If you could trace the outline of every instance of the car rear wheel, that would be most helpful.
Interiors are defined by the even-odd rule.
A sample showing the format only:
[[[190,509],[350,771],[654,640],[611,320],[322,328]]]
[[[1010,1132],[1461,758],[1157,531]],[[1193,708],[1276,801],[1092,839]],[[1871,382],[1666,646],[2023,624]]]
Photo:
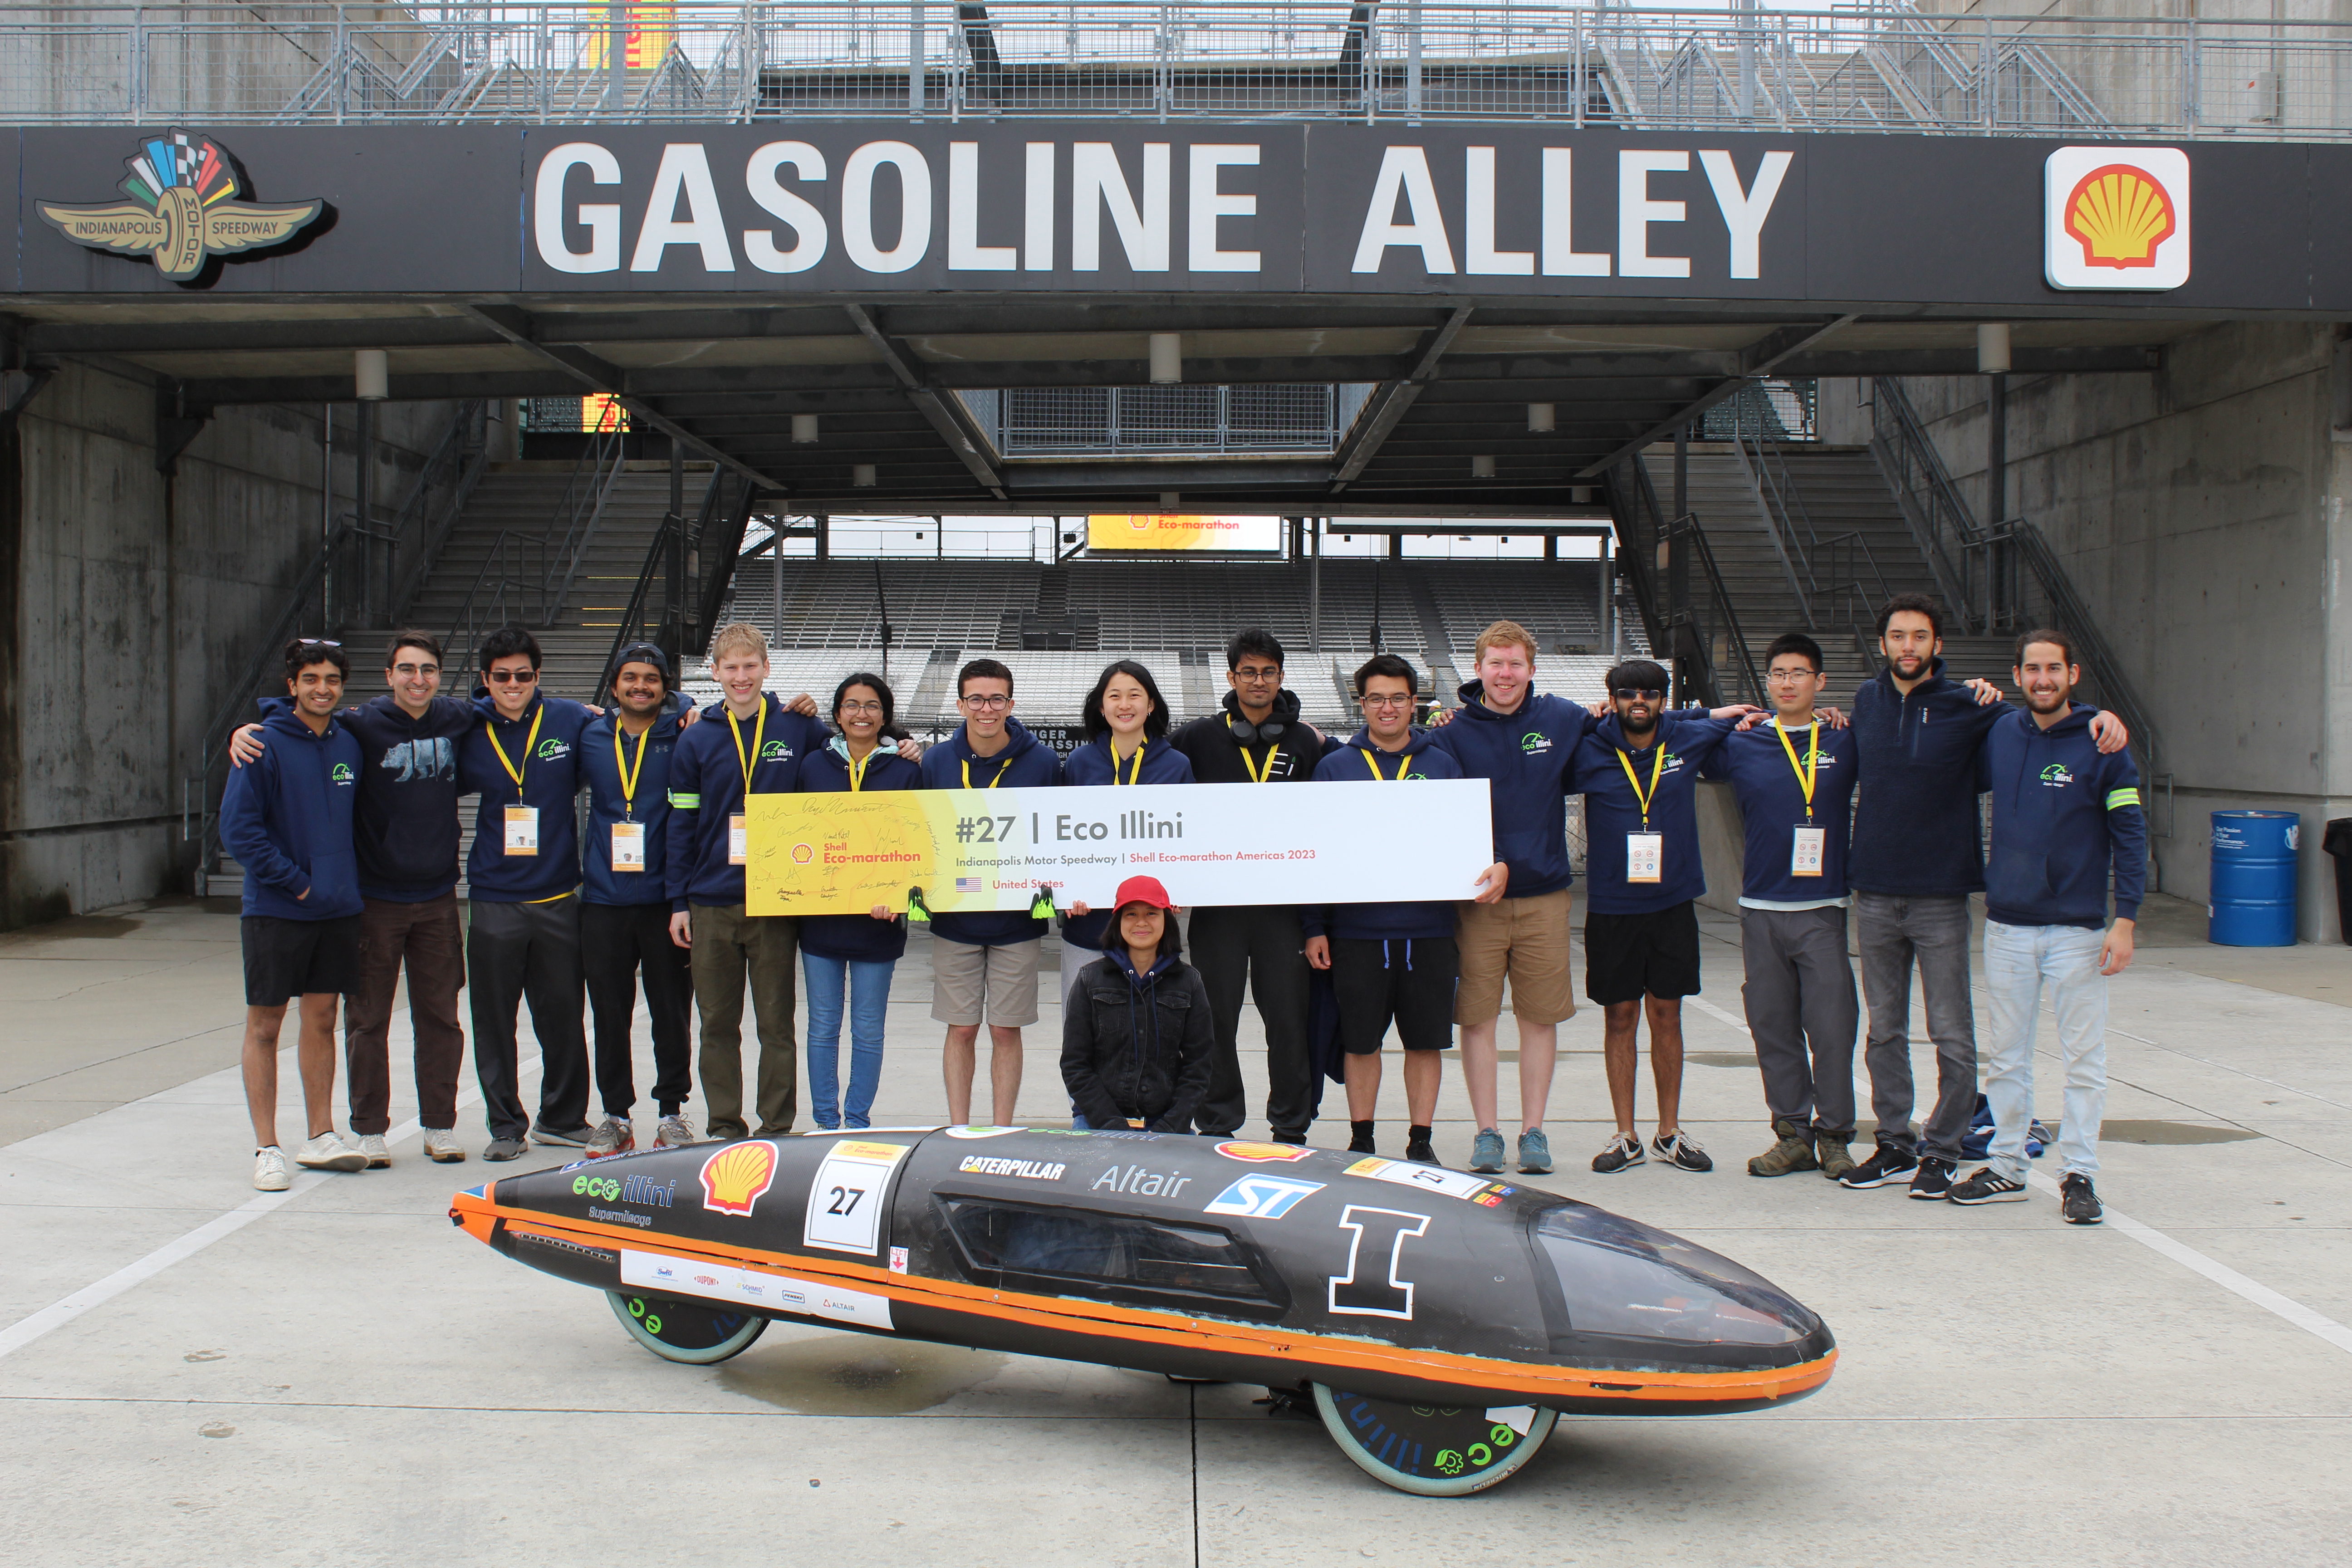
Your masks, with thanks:
[[[710,1364],[729,1359],[751,1345],[770,1321],[764,1317],[678,1299],[614,1291],[606,1293],[614,1311],[625,1329],[643,1346],[664,1360],[688,1364]]]
[[[1464,1496],[1493,1487],[1524,1467],[1545,1444],[1557,1421],[1557,1412],[1524,1405],[1463,1407],[1401,1404],[1338,1390],[1318,1383],[1312,1385],[1317,1405],[1328,1432],[1350,1460],[1372,1477],[1395,1489],[1424,1496]]]

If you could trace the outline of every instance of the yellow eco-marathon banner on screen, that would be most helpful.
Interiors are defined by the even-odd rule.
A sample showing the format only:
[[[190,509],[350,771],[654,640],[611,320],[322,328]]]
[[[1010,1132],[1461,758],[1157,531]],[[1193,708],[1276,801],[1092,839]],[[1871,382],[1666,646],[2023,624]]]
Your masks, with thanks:
[[[1281,519],[1275,517],[1155,514],[1097,514],[1088,516],[1088,550],[1094,552],[1139,551],[1157,552],[1213,551],[1278,552],[1281,548]]]
[[[1486,780],[1393,780],[1381,782],[1185,785],[752,795],[749,809],[748,912],[754,915],[867,914],[877,903],[903,912],[914,894],[934,913],[1023,909],[1049,890],[1057,908],[1081,901],[1105,908],[1127,876],[1154,875],[1179,906],[1465,900],[1494,855]]]

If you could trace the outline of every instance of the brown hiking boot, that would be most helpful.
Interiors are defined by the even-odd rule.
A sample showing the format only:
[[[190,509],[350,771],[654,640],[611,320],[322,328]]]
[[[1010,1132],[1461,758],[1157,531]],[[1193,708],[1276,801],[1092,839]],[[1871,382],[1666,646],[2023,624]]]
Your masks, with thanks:
[[[1825,1179],[1837,1180],[1856,1168],[1856,1163],[1850,1152],[1850,1137],[1819,1133],[1813,1140],[1818,1166]]]
[[[1811,1142],[1804,1124],[1790,1119],[1781,1119],[1773,1123],[1778,1141],[1771,1150],[1748,1161],[1747,1169],[1753,1177],[1775,1177],[1820,1168]]]

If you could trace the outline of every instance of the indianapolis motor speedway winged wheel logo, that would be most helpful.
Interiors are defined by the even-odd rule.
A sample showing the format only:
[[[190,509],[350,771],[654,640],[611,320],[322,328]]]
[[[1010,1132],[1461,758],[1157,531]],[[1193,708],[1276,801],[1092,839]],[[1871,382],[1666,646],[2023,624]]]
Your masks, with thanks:
[[[235,157],[211,138],[177,129],[146,142],[124,162],[128,173],[119,186],[131,200],[100,205],[37,204],[42,217],[73,241],[91,248],[150,256],[163,276],[178,283],[195,279],[212,257],[281,245],[316,220],[325,209],[323,200],[268,205],[239,201],[248,183]]]

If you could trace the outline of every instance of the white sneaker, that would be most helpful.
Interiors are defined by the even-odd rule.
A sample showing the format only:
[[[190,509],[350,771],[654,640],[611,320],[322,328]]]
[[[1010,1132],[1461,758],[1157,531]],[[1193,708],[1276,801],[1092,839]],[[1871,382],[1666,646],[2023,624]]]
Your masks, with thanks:
[[[462,1163],[466,1157],[463,1148],[455,1135],[454,1129],[440,1129],[425,1128],[423,1136],[424,1153],[435,1163]]]
[[[392,1163],[384,1136],[381,1134],[364,1134],[359,1138],[359,1150],[365,1158],[365,1169],[388,1169]]]
[[[307,1169],[357,1173],[366,1167],[367,1156],[346,1143],[331,1130],[307,1141],[296,1154],[296,1163]]]
[[[677,1148],[692,1144],[696,1140],[693,1129],[682,1115],[674,1113],[661,1118],[657,1125],[655,1148]]]
[[[277,1145],[257,1150],[253,1185],[257,1190],[266,1192],[281,1192],[289,1189],[289,1177],[284,1154]]]

